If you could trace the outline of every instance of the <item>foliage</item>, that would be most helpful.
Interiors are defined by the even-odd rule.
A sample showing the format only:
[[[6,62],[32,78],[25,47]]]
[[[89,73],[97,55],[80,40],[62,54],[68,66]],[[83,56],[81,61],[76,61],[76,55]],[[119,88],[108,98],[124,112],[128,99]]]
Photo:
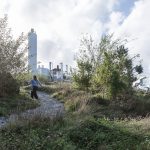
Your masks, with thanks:
[[[133,149],[143,149],[147,150],[150,149],[150,141],[149,124],[150,118],[135,118],[134,120],[125,116],[123,121],[123,116],[119,117],[116,116],[121,114],[117,112],[118,108],[114,109],[111,109],[111,105],[114,101],[102,99],[101,95],[97,94],[89,96],[88,92],[75,89],[71,88],[73,87],[67,83],[57,83],[42,87],[41,91],[42,90],[51,94],[55,93],[56,98],[58,97],[63,99],[65,107],[71,108],[67,111],[64,118],[58,118],[52,119],[39,117],[27,120],[20,120],[19,123],[13,124],[5,128],[0,130],[0,144],[2,150],[18,149],[22,150],[24,149],[28,149],[61,150],[74,150],[81,149],[79,150],[108,149],[116,149],[120,150]],[[91,107],[93,107],[92,103],[97,103],[94,108],[94,113],[89,110],[86,114],[84,113],[77,113],[77,111],[83,107],[85,103]],[[146,104],[147,106],[149,102],[147,99],[150,97],[146,94],[143,98],[143,93],[138,93],[140,97],[138,99],[145,98],[141,100],[143,102],[148,101]],[[75,106],[79,103],[80,101],[80,106]],[[132,115],[129,111],[129,116]]]
[[[19,38],[14,39],[11,33],[11,29],[9,28],[8,27],[8,20],[6,15],[4,18],[0,18],[0,68],[1,68],[0,72],[8,72],[12,74],[16,74],[20,72],[24,71],[25,68],[27,64],[26,65],[25,56],[27,48],[25,44],[26,37],[25,37],[23,33],[18,37]]]
[[[139,115],[141,116],[145,116],[149,113],[150,107],[150,93],[138,92],[135,93],[132,97],[128,97],[128,99],[123,100],[125,99],[120,100],[120,99],[113,101],[110,100],[105,98],[102,93],[92,93],[88,91],[84,91],[73,88],[71,83],[54,83],[50,85],[43,86],[38,90],[52,94],[52,96],[61,102],[63,102],[66,109],[66,111],[78,114],[89,114],[107,117],[112,118],[124,118],[128,116],[132,116],[134,117]]]
[[[74,82],[75,82],[77,87],[85,90],[89,90],[87,89],[89,88],[91,84],[90,82],[92,75],[92,68],[91,64],[87,61],[86,62],[80,61],[77,62],[77,63],[79,70],[79,71],[74,73],[73,76]]]
[[[45,84],[49,84],[49,80],[50,82],[49,78],[43,75],[38,75],[38,79],[41,83]]]
[[[24,72],[22,73],[17,74],[15,78],[16,78],[16,79],[20,85],[24,86],[28,85],[28,82],[32,80],[33,76],[31,73]],[[48,77],[47,77],[43,75],[37,75],[38,80],[42,83],[45,84],[49,84],[49,80]]]
[[[107,51],[105,52],[103,57],[103,61],[96,69],[96,71],[93,77],[93,81],[94,85],[102,87],[103,91],[108,98],[112,98],[114,99],[118,97],[116,96],[121,94],[122,90],[123,92],[132,91],[133,74],[132,71],[132,62],[128,57],[128,53],[127,48],[126,50],[122,45],[117,48],[117,51]]]
[[[15,78],[16,78],[16,79],[19,84],[19,85],[23,86],[28,85],[28,81],[29,81],[33,78],[31,73],[28,73],[24,72],[22,73],[18,73]]]
[[[94,49],[93,44],[92,38],[88,39],[84,38],[81,40],[81,44],[78,55],[76,55],[77,68],[79,68],[74,72],[73,73],[73,80],[75,84],[76,87],[84,90],[88,90],[91,85],[91,81],[93,69],[92,57],[94,57],[93,52],[92,50]],[[90,55],[92,56],[89,56]],[[94,61],[94,58],[93,59]]]
[[[132,134],[128,131],[118,127],[113,123],[115,122],[111,122],[101,119],[97,120],[97,121],[93,119],[89,119],[82,122],[77,126],[71,129],[69,133],[69,137],[72,142],[76,145],[78,149],[84,149],[88,150],[99,149],[103,148],[104,149],[118,149],[122,150],[129,149],[134,149],[138,148],[142,140],[143,141],[144,140],[141,136]]]
[[[143,68],[142,65],[139,65],[135,66],[135,71],[139,73],[139,74],[143,72]]]
[[[6,73],[2,72],[4,73],[0,73],[0,97],[5,96],[9,95],[7,94],[13,95],[14,94],[18,94],[19,92],[19,87],[20,89],[18,82],[14,79],[10,73]]]
[[[15,95],[13,96],[1,97],[0,100],[0,116],[6,116],[12,114],[10,113],[15,113],[27,110],[27,109],[31,109],[37,107],[39,105],[38,102],[30,98],[30,95],[24,91],[21,90],[20,94]]]
[[[70,122],[69,117],[63,120],[56,119],[54,120],[42,119],[32,120],[28,122],[23,122],[22,124],[18,124],[14,126],[11,126],[1,130],[0,139],[1,149],[3,150],[18,149],[22,150],[27,149],[34,149],[36,150],[41,149],[50,150],[48,149],[55,150],[74,150],[78,149],[82,150],[105,149],[116,149],[120,150],[133,149],[149,149],[149,143],[150,135],[142,135],[134,130],[134,132],[131,131],[130,128],[134,128],[131,125],[129,129],[123,125],[123,122],[119,122],[119,126],[116,121],[111,121],[104,119],[100,119],[96,120],[93,118],[84,119],[80,122],[78,121]]]
[[[67,142],[64,129],[60,130],[64,125],[64,121],[59,119],[57,120],[58,119],[51,120],[46,118],[41,120],[39,117],[38,119],[29,121],[30,122],[23,121],[22,125],[17,124],[19,125],[12,126],[9,128],[1,130],[0,138],[0,142],[1,148],[3,150],[18,149],[22,150],[27,149],[32,149],[37,150],[41,149],[48,150],[48,149],[55,150],[65,150],[70,149],[70,146],[72,150],[73,148],[73,147],[71,143]]]
[[[16,91],[17,87],[18,89],[18,84],[15,83],[17,82],[12,79],[13,78],[15,78],[17,74],[25,71],[26,69],[26,58],[25,54],[26,54],[27,47],[25,43],[26,38],[23,33],[17,38],[16,39],[12,37],[11,30],[12,29],[8,28],[8,20],[6,15],[4,18],[0,18],[0,69],[0,78],[3,79],[2,83],[0,83],[1,84],[0,91],[4,91],[3,92],[1,95],[1,97],[3,93],[6,94],[11,94]]]
[[[80,88],[84,90],[85,88],[83,87],[92,88],[94,91],[102,93],[105,97],[111,99],[115,99],[132,95],[133,91],[132,88],[132,84],[136,77],[136,76],[135,72],[139,73],[143,73],[143,69],[141,65],[138,65],[134,66],[133,64],[134,60],[140,55],[137,55],[132,58],[129,55],[128,50],[129,49],[125,48],[124,44],[120,39],[114,40],[113,41],[112,36],[107,35],[103,37],[102,37],[100,42],[99,44],[94,46],[94,44],[91,38],[90,39],[90,40],[85,39],[83,40],[81,49],[79,53],[76,58],[76,59],[78,70],[74,73],[73,78],[76,85]]]

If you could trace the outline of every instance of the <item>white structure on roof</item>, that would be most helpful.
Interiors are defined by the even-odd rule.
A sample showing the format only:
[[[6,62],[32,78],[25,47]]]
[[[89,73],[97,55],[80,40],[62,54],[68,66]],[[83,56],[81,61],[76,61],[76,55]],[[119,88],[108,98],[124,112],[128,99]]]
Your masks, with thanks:
[[[29,71],[30,69],[32,74],[36,74],[37,72],[37,35],[34,30],[35,29],[31,29],[31,30],[28,34],[28,61]]]

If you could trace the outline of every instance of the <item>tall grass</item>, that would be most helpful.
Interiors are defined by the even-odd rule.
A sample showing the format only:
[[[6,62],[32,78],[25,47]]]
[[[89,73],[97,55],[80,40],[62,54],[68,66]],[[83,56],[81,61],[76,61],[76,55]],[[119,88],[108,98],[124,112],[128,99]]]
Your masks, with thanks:
[[[0,99],[0,116],[5,116],[9,115],[13,113],[18,113],[24,111],[28,109],[31,109],[36,107],[39,106],[39,103],[36,101],[30,98],[30,96],[25,90],[21,89],[20,93],[16,95],[12,96],[2,97]]]
[[[43,114],[37,114],[32,118],[19,116],[18,121],[7,126],[7,128],[1,130],[0,139],[0,144],[4,150],[17,149],[23,150],[24,149],[29,149],[60,150],[75,150],[79,149],[86,150],[105,150],[109,149],[114,150],[125,150],[129,149],[142,150],[146,150],[150,149],[150,126],[149,128],[150,119],[147,114],[147,117],[142,117],[140,112],[145,106],[139,111],[138,108],[141,102],[145,105],[149,101],[149,97],[137,96],[133,100],[117,102],[119,101],[113,102],[103,98],[98,93],[93,95],[92,93],[88,93],[84,91],[79,91],[75,89],[68,83],[61,83],[57,84],[53,84],[45,86],[40,90],[47,92],[52,95],[60,101],[63,102],[66,108],[67,112],[64,117],[58,115],[55,119],[48,117],[44,117]],[[130,105],[134,106],[134,110],[127,111]],[[129,101],[133,103],[128,104]],[[138,105],[133,105],[138,103]],[[134,118],[134,114],[136,114]]]

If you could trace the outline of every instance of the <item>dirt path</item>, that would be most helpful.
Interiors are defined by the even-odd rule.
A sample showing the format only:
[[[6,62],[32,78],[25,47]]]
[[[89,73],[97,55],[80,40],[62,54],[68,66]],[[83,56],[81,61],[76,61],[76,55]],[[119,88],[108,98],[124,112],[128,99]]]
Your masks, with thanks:
[[[34,109],[28,110],[22,113],[18,114],[13,114],[8,117],[10,118],[0,117],[0,128],[4,126],[8,123],[10,123],[15,122],[18,118],[23,117],[25,119],[33,119],[31,118],[36,116],[39,117],[46,117],[53,118],[59,116],[63,116],[64,114],[64,106],[63,104],[59,102],[55,99],[51,97],[47,94],[42,92],[38,92],[39,99],[40,103],[40,106]]]

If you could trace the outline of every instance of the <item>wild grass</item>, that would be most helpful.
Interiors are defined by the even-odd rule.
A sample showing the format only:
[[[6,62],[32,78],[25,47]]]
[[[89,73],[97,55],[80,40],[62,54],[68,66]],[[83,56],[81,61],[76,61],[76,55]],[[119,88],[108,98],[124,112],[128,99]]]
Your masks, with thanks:
[[[91,92],[82,91],[74,88],[73,87],[71,83],[66,83],[60,82],[62,83],[56,83],[42,87],[40,90],[50,93],[53,97],[58,99],[59,100],[64,103],[66,110],[75,113],[92,113],[96,115],[97,116],[102,116],[112,118],[118,118],[122,119],[127,117],[131,117],[146,116],[149,114],[150,110],[150,94],[148,93],[142,93],[138,92],[130,98],[125,100],[115,100],[113,101],[105,99],[103,97],[100,93],[96,93],[94,94]]]
[[[40,104],[38,102],[30,98],[30,96],[25,90],[21,89],[20,93],[16,95],[12,96],[2,97],[0,99],[0,116],[5,116],[9,115],[13,113],[18,113],[24,111],[28,109],[31,109],[36,107]]]
[[[72,88],[70,84],[59,83],[46,86],[39,90],[47,92],[51,94],[60,101],[64,103],[66,109],[66,113],[63,118],[59,116],[55,117],[55,119],[45,117],[39,114],[30,119],[24,118],[19,118],[18,123],[12,124],[6,128],[2,129],[0,133],[0,145],[2,145],[2,150],[18,149],[23,150],[23,149],[48,150],[125,150],[129,149],[134,150],[150,150],[150,126],[149,128],[150,119],[147,112],[147,117],[142,116],[143,113],[141,111],[145,107],[144,105],[140,111],[138,109],[142,101],[143,105],[150,103],[149,102],[149,96],[145,97],[142,95],[135,97],[131,105],[135,107],[128,112],[127,111],[127,106],[130,107],[130,105],[127,105],[128,102],[114,102],[104,99],[98,94],[93,95],[92,93],[83,91],[79,91],[76,89]],[[135,106],[133,105],[139,103]]]
[[[23,118],[19,118],[14,124],[10,124],[5,128],[1,129],[0,136],[0,140],[1,150],[8,150],[12,149],[17,150],[17,149],[21,150],[30,149],[45,149],[49,147],[50,148],[53,143],[60,133],[57,129],[61,130],[60,129],[63,125],[64,124],[62,118],[53,119],[41,117],[36,116],[31,119],[25,120]]]
[[[99,119],[96,119],[91,116],[85,116],[85,118],[77,115],[72,115],[70,116],[68,115],[63,118],[56,117],[55,119],[45,118],[39,118],[35,117],[28,121],[23,119],[19,122],[10,126],[7,126],[7,128],[3,128],[0,133],[0,141],[1,149],[4,150],[18,149],[21,150],[28,149],[43,150],[41,149],[48,150],[78,150],[76,149],[83,150],[100,150],[102,149],[107,150],[111,149],[112,150],[123,150],[130,149],[148,150],[150,147],[150,135],[146,134],[146,132],[139,132],[137,131],[143,131],[144,126],[140,127],[142,129],[140,130],[136,127],[145,120],[137,120],[134,122],[133,120],[127,121],[111,120],[103,118]]]

